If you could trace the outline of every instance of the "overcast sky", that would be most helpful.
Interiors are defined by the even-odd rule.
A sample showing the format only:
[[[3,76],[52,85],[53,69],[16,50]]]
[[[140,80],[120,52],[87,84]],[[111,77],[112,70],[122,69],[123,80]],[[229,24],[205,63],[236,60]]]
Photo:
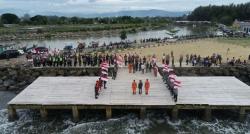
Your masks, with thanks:
[[[95,13],[114,12],[124,10],[136,10],[153,9],[157,9],[169,11],[191,11],[195,8],[202,5],[203,6],[211,4],[214,5],[218,5],[236,3],[234,4],[245,3],[250,0],[0,0],[0,9],[3,13],[4,10],[9,11],[13,11],[17,13],[24,12],[31,14],[36,14],[48,12],[72,13],[82,13],[86,14],[91,13]]]

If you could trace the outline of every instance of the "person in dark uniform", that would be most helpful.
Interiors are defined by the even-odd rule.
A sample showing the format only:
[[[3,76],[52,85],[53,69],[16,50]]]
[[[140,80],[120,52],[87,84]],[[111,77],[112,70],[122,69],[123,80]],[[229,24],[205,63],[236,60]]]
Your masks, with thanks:
[[[142,80],[140,80],[138,86],[140,96],[142,94],[142,90],[143,86]]]
[[[97,79],[95,86],[95,99],[98,99],[99,91],[99,81]]]

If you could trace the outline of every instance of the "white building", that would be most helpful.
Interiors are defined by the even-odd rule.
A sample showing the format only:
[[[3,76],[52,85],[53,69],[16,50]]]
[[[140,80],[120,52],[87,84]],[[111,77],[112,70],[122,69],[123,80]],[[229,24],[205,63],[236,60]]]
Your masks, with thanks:
[[[234,27],[236,27],[240,29],[240,30],[246,33],[250,34],[250,21],[241,21],[235,20],[234,25],[233,23]]]

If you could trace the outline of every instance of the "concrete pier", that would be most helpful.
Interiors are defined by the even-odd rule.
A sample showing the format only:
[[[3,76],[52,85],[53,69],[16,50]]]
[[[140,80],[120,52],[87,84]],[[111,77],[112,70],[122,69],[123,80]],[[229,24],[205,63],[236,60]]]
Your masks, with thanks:
[[[152,73],[147,73],[143,74],[138,72],[134,74],[129,74],[127,69],[119,69],[116,80],[110,79],[107,84],[107,89],[102,89],[98,98],[99,99],[95,99],[94,94],[94,86],[98,77],[40,77],[8,103],[9,117],[13,119],[16,117],[16,109],[36,109],[40,110],[41,118],[46,120],[48,116],[47,110],[52,109],[68,109],[72,110],[72,116],[75,121],[79,121],[79,110],[84,109],[104,109],[106,112],[106,118],[108,119],[112,117],[112,109],[135,109],[139,110],[140,118],[144,118],[146,113],[146,109],[154,109],[171,110],[171,116],[173,120],[178,119],[178,114],[181,109],[189,109],[194,110],[199,109],[204,111],[203,119],[207,121],[210,121],[212,117],[212,111],[222,109],[235,109],[239,110],[239,114],[241,121],[245,116],[245,111],[250,109],[250,87],[234,77],[177,77],[182,83],[182,85],[178,92],[178,101],[174,102],[170,93],[166,86],[163,82],[161,76],[154,77]],[[138,95],[138,89],[136,95],[132,94],[131,84],[133,80],[146,82],[144,81],[149,78],[150,86],[149,95],[146,95],[144,89],[142,95]]]
[[[111,107],[106,107],[106,118],[108,119],[112,118],[112,111]]]
[[[73,106],[72,108],[72,112],[73,120],[76,122],[80,121],[79,120],[79,111],[77,107],[78,106]]]
[[[146,108],[142,107],[141,109],[140,107],[140,119],[144,119],[146,115]]]
[[[40,109],[40,113],[42,120],[46,121],[48,118],[48,113],[47,109],[44,108],[46,107],[41,107]]]
[[[16,109],[10,106],[8,106],[8,119],[11,121],[16,119],[17,117]]]
[[[174,121],[178,119],[178,112],[179,112],[177,107],[174,107],[171,112],[171,119]]]
[[[208,122],[212,120],[212,110],[210,108],[206,108],[204,111],[203,120],[208,121]]]
[[[239,111],[239,121],[242,121],[242,123],[245,119],[246,113],[246,109],[243,107],[241,107]]]

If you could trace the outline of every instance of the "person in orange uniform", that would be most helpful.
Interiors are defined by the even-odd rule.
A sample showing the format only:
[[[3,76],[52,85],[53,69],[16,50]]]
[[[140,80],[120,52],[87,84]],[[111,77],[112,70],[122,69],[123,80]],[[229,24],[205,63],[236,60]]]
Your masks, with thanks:
[[[132,73],[132,67],[133,67],[131,63],[130,62],[128,66],[129,70],[129,73]]]
[[[132,83],[132,89],[134,96],[136,94],[137,82],[136,84],[135,79]]]
[[[150,85],[149,80],[147,78],[145,84],[144,88],[145,86],[145,92],[147,96],[149,91]]]

